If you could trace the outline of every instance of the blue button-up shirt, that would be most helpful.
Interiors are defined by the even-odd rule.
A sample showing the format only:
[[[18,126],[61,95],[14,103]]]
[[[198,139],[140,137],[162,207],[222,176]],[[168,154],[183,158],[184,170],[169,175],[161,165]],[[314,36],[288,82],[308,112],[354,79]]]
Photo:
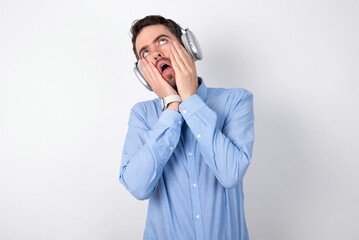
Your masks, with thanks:
[[[149,199],[147,221],[143,239],[177,240],[223,240],[228,239],[243,240],[248,239],[248,235],[244,212],[242,181],[251,159],[254,137],[253,97],[249,91],[241,88],[235,89],[207,88],[202,80],[196,94],[188,98],[179,105],[179,112],[167,109],[162,112],[159,98],[136,104],[131,110],[127,135],[124,146],[120,174],[120,181],[138,200]]]

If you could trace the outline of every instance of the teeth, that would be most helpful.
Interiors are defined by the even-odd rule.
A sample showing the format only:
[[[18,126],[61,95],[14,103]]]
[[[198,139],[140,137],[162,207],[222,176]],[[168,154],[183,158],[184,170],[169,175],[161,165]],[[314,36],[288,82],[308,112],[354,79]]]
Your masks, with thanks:
[[[165,68],[169,66],[167,63],[161,63],[159,66],[159,67],[161,71],[162,72],[163,72]]]

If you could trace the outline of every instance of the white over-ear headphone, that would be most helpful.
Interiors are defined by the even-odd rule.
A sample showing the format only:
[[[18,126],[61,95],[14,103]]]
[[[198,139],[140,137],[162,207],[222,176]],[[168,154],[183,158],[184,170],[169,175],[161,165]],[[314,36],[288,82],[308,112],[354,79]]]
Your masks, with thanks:
[[[193,34],[187,27],[181,37],[181,39],[185,48],[195,61],[200,60],[204,57],[203,56],[200,46],[194,34]],[[152,91],[152,89],[143,76],[137,62],[135,62],[134,72],[137,77],[142,84],[149,90]]]

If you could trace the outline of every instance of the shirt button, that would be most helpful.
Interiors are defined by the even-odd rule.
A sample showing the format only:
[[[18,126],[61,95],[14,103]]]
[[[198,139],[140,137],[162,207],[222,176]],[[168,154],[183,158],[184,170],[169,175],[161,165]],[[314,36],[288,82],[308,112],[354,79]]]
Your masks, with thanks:
[[[178,121],[179,126],[182,122],[180,121]]]
[[[198,184],[194,183],[192,185],[194,188],[198,186],[196,185]]]
[[[193,155],[192,152],[189,152],[188,155],[191,156]]]
[[[202,136],[199,134],[197,134],[197,138],[200,138]]]
[[[170,146],[170,150],[173,150],[175,148],[171,147]]]
[[[200,215],[198,213],[196,216],[196,219],[200,219]]]
[[[182,111],[185,115],[187,111],[185,110]]]

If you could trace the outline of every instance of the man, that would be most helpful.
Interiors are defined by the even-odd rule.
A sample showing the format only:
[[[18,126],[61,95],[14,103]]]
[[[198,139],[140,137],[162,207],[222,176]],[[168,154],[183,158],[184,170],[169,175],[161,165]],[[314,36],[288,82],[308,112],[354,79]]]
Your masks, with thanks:
[[[248,234],[244,214],[242,181],[251,159],[254,137],[253,97],[251,93],[244,89],[208,88],[202,79],[198,77],[194,60],[182,45],[180,26],[170,19],[151,15],[137,21],[131,28],[133,49],[144,77],[158,98],[135,104],[131,111],[128,126],[128,130],[123,150],[123,155],[120,172],[120,182],[139,200],[149,199],[148,212],[144,239],[183,240],[201,239],[216,240],[232,239],[241,240],[248,239]],[[167,106],[161,107],[161,99],[168,96],[177,96]]]

